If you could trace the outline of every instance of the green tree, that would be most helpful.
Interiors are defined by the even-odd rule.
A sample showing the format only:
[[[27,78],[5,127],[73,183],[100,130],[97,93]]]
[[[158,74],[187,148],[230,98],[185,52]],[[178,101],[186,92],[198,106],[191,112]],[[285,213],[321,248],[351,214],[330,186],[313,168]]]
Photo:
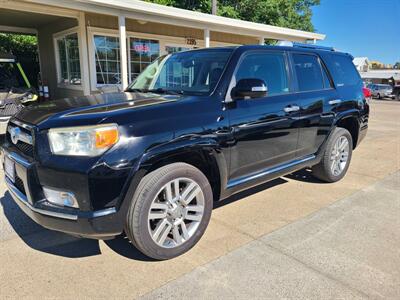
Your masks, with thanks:
[[[37,37],[28,35],[12,34],[0,33],[0,53],[12,53],[21,64],[28,78],[32,85],[37,86],[37,78],[40,69],[39,66],[37,46]]]
[[[400,69],[400,62],[396,62],[394,65],[394,69]]]
[[[320,4],[320,0],[218,0],[218,15],[260,23],[291,28],[296,29],[310,31],[314,31],[315,29],[312,23],[312,7]],[[146,1],[175,7],[207,13],[211,13],[211,0],[146,0]]]

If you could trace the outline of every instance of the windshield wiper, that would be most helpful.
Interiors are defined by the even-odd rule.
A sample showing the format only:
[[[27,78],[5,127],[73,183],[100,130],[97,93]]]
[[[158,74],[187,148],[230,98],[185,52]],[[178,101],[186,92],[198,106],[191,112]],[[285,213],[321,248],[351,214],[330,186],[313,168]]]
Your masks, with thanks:
[[[182,90],[171,90],[160,88],[156,88],[158,89],[153,89],[147,90],[148,92],[162,94],[166,94],[179,95],[183,95],[185,92]]]
[[[125,91],[130,92],[135,92],[146,93],[149,91],[146,89],[130,88],[129,88]]]
[[[185,91],[181,90],[171,90],[162,88],[152,89],[147,89],[133,88],[129,88],[125,91],[130,92],[134,92],[147,93],[166,94],[177,95],[181,95],[185,94]]]

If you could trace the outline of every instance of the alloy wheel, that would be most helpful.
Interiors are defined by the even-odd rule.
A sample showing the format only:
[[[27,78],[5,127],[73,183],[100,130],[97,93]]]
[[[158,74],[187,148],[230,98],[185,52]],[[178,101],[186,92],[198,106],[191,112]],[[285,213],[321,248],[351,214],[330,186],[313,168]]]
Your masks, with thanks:
[[[346,136],[340,136],[336,141],[332,150],[330,159],[331,165],[330,164],[331,171],[334,176],[338,176],[342,173],[346,166],[348,161],[349,153],[350,149],[349,148],[349,142]]]
[[[195,233],[199,226],[204,214],[204,195],[202,190],[196,182],[188,178],[177,178],[164,185],[153,200],[150,207],[148,215],[148,230],[153,241],[159,246],[166,248],[174,248],[180,246],[191,238]]]

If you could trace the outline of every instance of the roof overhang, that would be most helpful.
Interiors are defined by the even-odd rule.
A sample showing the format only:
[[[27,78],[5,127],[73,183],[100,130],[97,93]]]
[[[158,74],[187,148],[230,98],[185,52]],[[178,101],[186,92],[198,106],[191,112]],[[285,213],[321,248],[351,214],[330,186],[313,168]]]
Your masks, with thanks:
[[[284,40],[302,41],[307,40],[323,40],[326,35],[310,32],[262,24],[229,18],[176,8],[135,0],[73,0],[69,1],[49,0],[25,0],[25,2],[54,6],[58,8],[117,16],[123,16],[134,19],[152,22],[162,23],[195,28],[209,29],[215,31],[259,37]]]
[[[364,72],[360,72],[360,76],[364,79],[390,79],[392,78],[396,80],[400,80],[400,71],[396,70],[381,70],[377,71],[372,71]]]

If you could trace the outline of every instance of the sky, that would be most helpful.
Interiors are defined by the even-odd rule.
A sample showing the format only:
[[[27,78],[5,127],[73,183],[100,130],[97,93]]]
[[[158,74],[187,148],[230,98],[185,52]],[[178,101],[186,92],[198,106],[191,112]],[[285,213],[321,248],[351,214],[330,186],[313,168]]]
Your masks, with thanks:
[[[351,54],[355,57],[368,57],[370,61],[377,60],[388,65],[400,61],[400,0],[321,0],[321,4],[313,8],[313,22],[316,32],[326,34],[326,40],[317,43],[319,44],[333,47]]]

